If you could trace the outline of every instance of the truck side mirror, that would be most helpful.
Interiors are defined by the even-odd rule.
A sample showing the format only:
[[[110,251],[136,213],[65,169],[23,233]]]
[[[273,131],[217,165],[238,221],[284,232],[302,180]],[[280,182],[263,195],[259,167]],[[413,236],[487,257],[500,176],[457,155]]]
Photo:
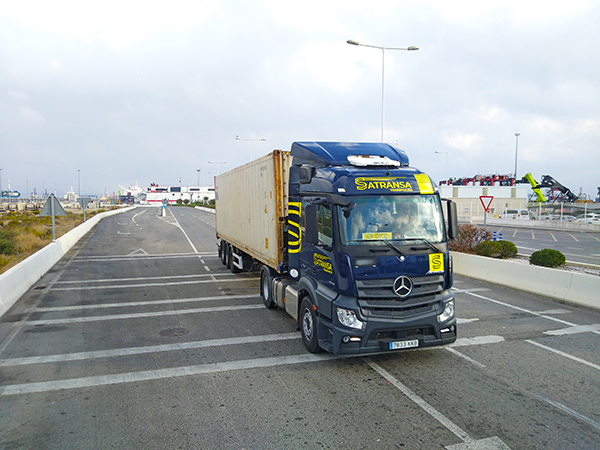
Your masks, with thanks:
[[[312,180],[314,174],[315,168],[310,165],[304,164],[299,167],[299,183],[302,184],[310,184]]]
[[[306,226],[305,231],[305,238],[307,243],[313,245],[317,245],[319,241],[318,240],[318,232],[317,209],[317,204],[309,204],[305,206],[305,221]]]
[[[448,200],[447,204],[448,224],[448,239],[451,240],[455,239],[458,235],[458,224],[457,207],[455,202]]]

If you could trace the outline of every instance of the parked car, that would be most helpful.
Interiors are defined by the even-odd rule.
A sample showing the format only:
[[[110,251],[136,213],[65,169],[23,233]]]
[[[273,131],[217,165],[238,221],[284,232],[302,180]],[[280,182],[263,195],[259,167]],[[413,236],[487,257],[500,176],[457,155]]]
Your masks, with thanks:
[[[578,220],[576,217],[569,215],[565,215],[559,216],[561,215],[557,215],[553,217],[552,218],[551,220],[567,222],[578,222]]]
[[[588,214],[582,214],[577,216],[577,220],[578,219],[580,223],[600,224],[600,214],[590,213],[586,213]]]
[[[530,219],[530,215],[528,210],[526,209],[506,209],[500,216],[501,219],[509,219],[528,220]]]

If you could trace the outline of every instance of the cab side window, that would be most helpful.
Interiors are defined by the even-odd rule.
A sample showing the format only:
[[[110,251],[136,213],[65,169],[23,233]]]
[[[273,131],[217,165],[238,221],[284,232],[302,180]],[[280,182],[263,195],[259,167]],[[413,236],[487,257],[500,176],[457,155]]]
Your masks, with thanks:
[[[331,209],[329,205],[321,205],[317,205],[317,215],[318,229],[319,241],[326,245],[331,246],[333,242],[333,237],[332,218]]]

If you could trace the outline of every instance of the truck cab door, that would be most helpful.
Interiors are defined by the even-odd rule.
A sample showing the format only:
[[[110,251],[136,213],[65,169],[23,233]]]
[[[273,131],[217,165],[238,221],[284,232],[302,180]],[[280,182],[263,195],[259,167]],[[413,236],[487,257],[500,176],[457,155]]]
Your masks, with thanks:
[[[331,207],[329,203],[303,203],[304,211],[302,215],[305,219],[305,237],[299,259],[301,275],[312,279],[318,283],[317,296],[318,307],[326,316],[330,316],[331,303],[337,296],[334,255],[333,249],[334,239],[333,224]]]

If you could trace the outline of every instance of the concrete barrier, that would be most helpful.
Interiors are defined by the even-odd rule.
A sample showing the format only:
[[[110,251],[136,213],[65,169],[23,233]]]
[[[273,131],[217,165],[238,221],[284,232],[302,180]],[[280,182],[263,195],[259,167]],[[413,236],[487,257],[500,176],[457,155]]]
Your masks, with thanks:
[[[518,263],[508,260],[503,260],[456,252],[451,252],[453,263],[454,273],[500,285],[544,296],[563,302],[590,307],[596,309],[600,309],[600,276],[586,274]]]
[[[0,275],[0,317],[2,317],[24,293],[28,290],[72,248],[78,240],[82,237],[95,225],[104,218],[119,213],[132,208],[125,208],[101,213],[94,216],[29,257]]]

